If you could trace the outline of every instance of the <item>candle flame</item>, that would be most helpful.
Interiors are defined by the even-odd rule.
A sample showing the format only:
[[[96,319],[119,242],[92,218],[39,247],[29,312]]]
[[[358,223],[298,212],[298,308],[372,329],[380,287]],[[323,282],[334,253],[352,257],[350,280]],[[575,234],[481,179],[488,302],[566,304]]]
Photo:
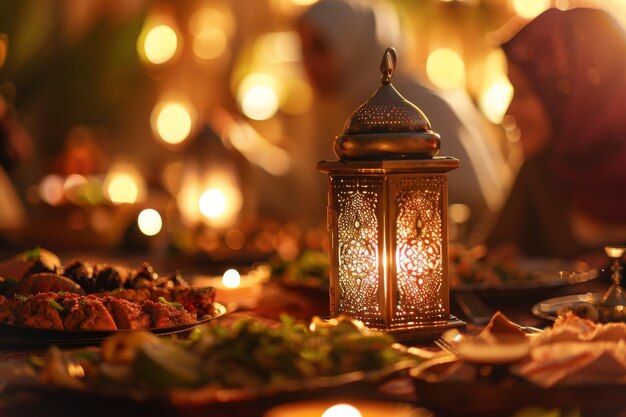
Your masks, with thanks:
[[[240,275],[238,271],[234,269],[229,269],[223,274],[222,281],[225,287],[230,288],[238,288],[241,282],[241,278]]]
[[[325,411],[322,415],[322,417],[363,417],[360,411],[352,405],[342,403],[338,404],[332,406]]]

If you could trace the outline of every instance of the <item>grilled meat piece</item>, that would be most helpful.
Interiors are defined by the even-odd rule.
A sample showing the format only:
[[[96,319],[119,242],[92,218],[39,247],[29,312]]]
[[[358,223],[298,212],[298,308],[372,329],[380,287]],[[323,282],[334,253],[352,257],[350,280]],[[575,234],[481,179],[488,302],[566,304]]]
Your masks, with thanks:
[[[94,272],[94,279],[95,283],[98,288],[98,291],[111,291],[123,287],[129,275],[128,271],[120,267],[115,267],[104,264],[97,266]]]
[[[178,307],[168,304],[147,300],[142,306],[142,310],[151,316],[151,328],[158,328],[171,327],[196,323],[196,318],[184,308]]]
[[[63,313],[64,316],[63,321],[64,328],[68,330],[117,330],[117,327],[111,315],[103,304],[99,297],[94,295],[80,296],[73,294],[65,294],[61,300],[61,304],[65,309]]]
[[[144,262],[141,267],[133,271],[130,275],[124,286],[126,288],[138,289],[141,288],[152,288],[155,282],[158,278],[158,274],[154,270],[151,264]]]
[[[182,278],[182,276],[178,271],[169,275],[157,278],[155,282],[155,286],[159,288],[172,289],[183,286],[188,288],[189,284]]]
[[[116,324],[118,329],[146,329],[150,328],[150,316],[145,312],[136,304],[125,299],[108,296],[104,296],[101,300],[113,318]]]
[[[59,314],[59,310],[55,306],[60,295],[52,292],[38,294],[33,296],[21,299],[16,299],[14,310],[17,324],[38,328],[49,329],[54,329],[63,330],[63,325],[62,320]]]
[[[84,290],[79,285],[68,278],[63,276],[51,273],[39,273],[37,274],[29,275],[16,282],[14,286],[7,292],[13,294],[30,295],[34,294],[60,291],[84,294]]]
[[[11,305],[9,301],[4,296],[0,295],[0,323],[6,323],[11,321],[13,317]]]
[[[63,275],[69,278],[78,284],[84,289],[89,292],[96,286],[93,280],[94,271],[93,266],[89,262],[78,260],[73,260],[64,266],[64,271]]]
[[[211,316],[215,315],[216,311],[214,304],[215,298],[215,289],[212,287],[201,288],[187,287],[180,287],[175,290],[173,300],[181,304],[193,315],[200,319],[206,316]]]
[[[25,251],[19,254],[3,260],[0,263],[0,276],[18,279],[33,273],[44,272],[58,272],[61,267],[61,262],[58,256],[52,252],[42,248],[37,247],[33,249]]]
[[[30,268],[26,271],[25,276],[30,274],[45,273],[56,273],[60,270],[59,266],[40,257],[35,260]]]

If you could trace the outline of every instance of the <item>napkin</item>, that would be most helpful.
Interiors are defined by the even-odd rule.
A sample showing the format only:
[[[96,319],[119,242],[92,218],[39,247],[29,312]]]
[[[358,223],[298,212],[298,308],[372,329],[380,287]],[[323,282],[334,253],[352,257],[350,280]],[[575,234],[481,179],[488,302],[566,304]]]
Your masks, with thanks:
[[[626,324],[622,322],[616,323],[599,324],[579,317],[570,312],[556,320],[552,328],[546,328],[542,336],[537,339],[537,343],[541,345],[554,344],[564,342],[572,342],[615,341],[626,340]]]
[[[557,320],[552,328],[547,328],[543,335],[535,339],[529,358],[517,366],[512,370],[517,374],[541,386],[588,384],[603,383],[626,383],[626,324],[620,323],[597,324],[569,313]]]
[[[626,344],[623,339],[617,342],[561,342],[553,344],[536,346],[531,350],[530,359],[513,370],[514,372],[540,386],[549,387],[556,385],[571,385],[609,383],[626,383]]]

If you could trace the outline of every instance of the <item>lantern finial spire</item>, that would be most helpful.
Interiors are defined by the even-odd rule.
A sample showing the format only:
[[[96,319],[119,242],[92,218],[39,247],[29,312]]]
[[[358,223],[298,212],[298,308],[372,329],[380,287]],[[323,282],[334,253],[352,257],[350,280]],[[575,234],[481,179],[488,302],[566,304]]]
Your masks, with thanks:
[[[381,62],[380,69],[382,74],[381,81],[384,84],[390,84],[396,67],[397,56],[397,52],[392,46],[386,49]]]

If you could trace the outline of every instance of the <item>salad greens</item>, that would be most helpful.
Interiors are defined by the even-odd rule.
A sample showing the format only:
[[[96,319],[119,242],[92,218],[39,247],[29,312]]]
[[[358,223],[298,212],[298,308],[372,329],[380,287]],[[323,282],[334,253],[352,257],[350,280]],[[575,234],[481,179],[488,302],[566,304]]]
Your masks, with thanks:
[[[316,318],[308,325],[284,315],[279,325],[268,325],[252,318],[241,319],[228,327],[218,324],[195,329],[187,339],[160,338],[148,332],[142,331],[117,333],[103,342],[99,361],[85,361],[86,374],[91,376],[83,381],[86,385],[109,391],[124,390],[132,387],[147,390],[205,387],[226,388],[258,388],[275,386],[297,380],[325,376],[334,376],[355,371],[377,370],[409,359],[413,360],[395,346],[393,337],[366,329],[360,324],[343,317],[326,321]],[[62,378],[48,378],[56,381]]]

